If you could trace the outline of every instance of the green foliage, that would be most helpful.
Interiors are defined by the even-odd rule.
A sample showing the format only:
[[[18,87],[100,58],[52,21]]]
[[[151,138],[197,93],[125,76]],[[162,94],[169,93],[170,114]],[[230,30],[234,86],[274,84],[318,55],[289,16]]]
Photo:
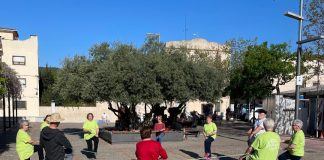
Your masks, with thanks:
[[[21,86],[21,84],[17,76],[16,77],[16,72],[7,65],[5,63],[1,63],[1,73],[0,78],[1,90],[0,90],[1,92],[14,97],[19,98],[20,98],[22,89]]]
[[[58,68],[48,67],[47,65],[44,67],[39,67],[39,73],[40,81],[39,79],[40,93],[40,105],[47,106],[48,106],[52,103],[50,102],[55,99],[56,105],[62,105],[62,98],[59,97],[59,95],[54,93],[53,90],[53,86],[57,78],[57,73],[59,69]]]
[[[77,56],[65,59],[62,69],[58,72],[57,81],[54,86],[55,93],[62,97],[64,101],[71,101],[79,103],[88,103],[96,100],[109,103],[108,109],[112,111],[118,118],[125,128],[138,128],[139,126],[136,108],[139,104],[143,103],[150,106],[154,110],[159,110],[160,104],[170,104],[179,103],[178,109],[181,110],[189,100],[199,100],[211,102],[215,102],[220,99],[221,95],[225,86],[228,81],[226,77],[227,73],[228,62],[223,61],[217,56],[213,57],[203,56],[207,53],[198,52],[192,55],[190,50],[183,48],[178,49],[172,48],[165,49],[165,44],[158,42],[155,38],[147,40],[143,47],[139,49],[131,45],[118,43],[111,45],[104,43],[95,45],[89,50],[90,54],[89,58],[82,56]],[[113,107],[112,102],[116,102],[117,108]]]
[[[63,105],[71,105],[69,104],[77,105],[81,105],[94,104],[95,102],[96,96],[93,92],[93,85],[90,80],[93,70],[93,66],[87,58],[83,56],[74,56],[72,59],[66,58],[63,63],[63,67],[57,74],[57,80],[53,87],[53,92],[63,99]]]
[[[271,94],[271,93],[275,88],[278,94],[280,93],[279,86],[284,84],[288,82],[293,79],[294,66],[292,62],[293,55],[288,51],[288,47],[286,43],[281,44],[271,45],[268,48],[268,44],[265,42],[259,45],[256,44],[247,46],[242,44],[242,48],[236,49],[235,48],[231,51],[238,59],[232,59],[233,63],[240,63],[238,64],[233,64],[231,68],[230,75],[231,80],[229,85],[225,90],[230,93],[232,99],[238,99],[263,98]],[[235,43],[236,44],[242,43],[240,41]],[[243,40],[244,44],[247,43]]]

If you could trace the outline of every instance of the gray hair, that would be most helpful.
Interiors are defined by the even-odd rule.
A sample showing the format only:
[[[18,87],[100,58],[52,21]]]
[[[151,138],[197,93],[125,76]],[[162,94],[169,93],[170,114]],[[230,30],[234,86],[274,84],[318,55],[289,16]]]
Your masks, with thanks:
[[[22,128],[23,126],[24,125],[29,124],[29,121],[27,120],[21,120],[19,123],[19,128]]]
[[[268,131],[269,130],[273,130],[275,126],[275,124],[274,120],[270,119],[272,118],[266,118],[268,119],[264,120],[263,124],[266,130]]]
[[[297,119],[293,121],[293,126],[294,124],[300,127],[301,129],[303,126],[303,122],[301,120]]]

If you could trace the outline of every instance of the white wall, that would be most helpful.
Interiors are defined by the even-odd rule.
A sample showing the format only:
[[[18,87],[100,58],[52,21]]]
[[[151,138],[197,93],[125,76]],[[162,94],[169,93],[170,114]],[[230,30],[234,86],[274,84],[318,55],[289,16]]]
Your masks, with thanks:
[[[22,87],[22,95],[21,101],[27,101],[27,109],[18,109],[18,116],[39,116],[39,87],[38,64],[38,36],[30,36],[30,38],[25,40],[11,40],[3,39],[1,40],[3,49],[3,53],[2,60],[4,62],[15,71],[17,72],[18,78],[26,78],[26,87]],[[12,60],[12,56],[25,56],[25,65],[13,65]]]

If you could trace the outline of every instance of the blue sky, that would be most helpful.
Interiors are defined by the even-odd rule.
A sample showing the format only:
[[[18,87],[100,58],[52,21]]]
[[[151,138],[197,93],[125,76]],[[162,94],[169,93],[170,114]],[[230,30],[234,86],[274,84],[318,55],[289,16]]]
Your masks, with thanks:
[[[18,30],[21,39],[27,39],[29,35],[34,34],[39,36],[39,58],[40,66],[48,65],[60,68],[62,60],[66,57],[70,57],[76,54],[88,55],[88,50],[94,43],[119,41],[120,42],[131,43],[137,46],[142,46],[146,33],[160,33],[162,42],[185,39],[185,18],[187,22],[187,39],[198,37],[219,43],[223,43],[227,40],[240,37],[248,39],[257,37],[259,42],[266,41],[270,43],[277,43],[288,42],[295,51],[297,36],[298,22],[282,15],[288,10],[298,13],[298,9],[299,1],[295,0],[178,0],[74,0],[55,0],[50,1],[38,0],[1,0],[1,6],[0,27],[14,28]]]

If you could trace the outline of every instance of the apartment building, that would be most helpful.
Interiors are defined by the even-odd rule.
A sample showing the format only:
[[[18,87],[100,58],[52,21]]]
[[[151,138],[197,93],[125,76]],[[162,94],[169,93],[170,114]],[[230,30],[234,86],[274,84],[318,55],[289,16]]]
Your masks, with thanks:
[[[38,37],[35,35],[30,35],[29,39],[20,40],[17,30],[8,28],[0,28],[0,45],[1,61],[5,63],[16,72],[20,82],[22,86],[22,92],[21,97],[18,101],[18,117],[25,117],[32,120],[39,115],[39,90],[38,53]],[[7,107],[8,103],[7,101],[5,107]],[[0,112],[2,112],[2,108],[1,106]]]

